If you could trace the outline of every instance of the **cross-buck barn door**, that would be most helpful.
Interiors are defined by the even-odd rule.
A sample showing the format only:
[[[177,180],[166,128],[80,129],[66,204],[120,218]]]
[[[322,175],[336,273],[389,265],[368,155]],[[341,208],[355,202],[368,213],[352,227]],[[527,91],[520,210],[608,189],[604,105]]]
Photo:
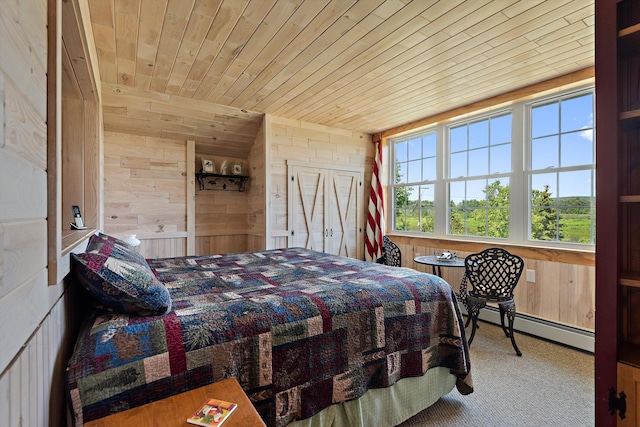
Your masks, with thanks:
[[[358,221],[361,203],[358,194],[362,187],[362,173],[354,171],[334,171],[330,172],[329,186],[330,185],[328,205],[329,209],[328,236],[328,246],[326,252],[358,259],[359,238],[361,225]]]
[[[362,170],[339,170],[297,165],[288,165],[288,184],[288,209],[289,247],[301,247],[354,258],[361,258],[362,234],[361,215],[362,201]]]
[[[288,192],[289,202],[289,223],[288,227],[290,231],[289,242],[289,247],[301,247],[321,251],[326,251],[324,234],[325,228],[325,217],[326,171],[312,168],[292,167],[289,171],[289,188]]]

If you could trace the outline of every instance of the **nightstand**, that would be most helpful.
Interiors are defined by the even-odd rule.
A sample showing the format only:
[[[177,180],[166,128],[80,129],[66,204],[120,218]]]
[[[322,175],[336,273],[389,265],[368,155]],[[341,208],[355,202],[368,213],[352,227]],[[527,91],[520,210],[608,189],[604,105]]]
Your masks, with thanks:
[[[84,427],[107,427],[118,426],[153,427],[160,426],[167,427],[188,426],[193,424],[186,423],[186,419],[194,413],[208,398],[216,398],[227,401],[237,403],[238,407],[224,423],[223,427],[267,427],[234,377],[230,378],[135,408],[85,423]]]

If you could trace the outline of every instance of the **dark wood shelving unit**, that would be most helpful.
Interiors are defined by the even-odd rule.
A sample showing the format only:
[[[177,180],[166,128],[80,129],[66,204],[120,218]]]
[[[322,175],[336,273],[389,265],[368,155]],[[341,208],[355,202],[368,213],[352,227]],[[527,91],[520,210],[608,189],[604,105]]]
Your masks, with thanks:
[[[596,112],[597,164],[598,208],[596,266],[596,426],[615,427],[635,426],[640,409],[640,305],[640,205],[640,3],[636,0],[606,1],[599,0],[596,4]],[[615,405],[626,396],[625,405]]]

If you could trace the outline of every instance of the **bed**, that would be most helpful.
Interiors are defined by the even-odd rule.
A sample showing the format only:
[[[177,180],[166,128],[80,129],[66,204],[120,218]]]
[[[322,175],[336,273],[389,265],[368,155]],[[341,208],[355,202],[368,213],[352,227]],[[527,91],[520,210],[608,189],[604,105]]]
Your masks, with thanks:
[[[66,390],[72,424],[77,425],[226,378],[235,376],[268,426],[363,425],[395,425],[416,414],[455,387],[464,395],[473,391],[468,348],[459,307],[451,287],[439,277],[410,269],[380,265],[301,248],[290,248],[240,253],[145,260],[125,243],[104,234],[90,238],[86,253],[72,254],[73,277],[87,292],[93,307],[83,321],[66,373]]]

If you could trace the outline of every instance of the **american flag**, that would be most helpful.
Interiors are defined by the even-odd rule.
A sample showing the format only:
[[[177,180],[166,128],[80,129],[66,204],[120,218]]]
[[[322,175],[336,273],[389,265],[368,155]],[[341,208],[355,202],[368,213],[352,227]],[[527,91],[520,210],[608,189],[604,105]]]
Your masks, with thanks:
[[[380,180],[380,174],[382,162],[382,142],[379,140],[376,144],[376,149],[375,160],[371,184],[370,194],[368,206],[368,212],[366,228],[365,256],[367,261],[374,262],[382,256],[382,241],[384,221],[384,210],[383,189]]]

